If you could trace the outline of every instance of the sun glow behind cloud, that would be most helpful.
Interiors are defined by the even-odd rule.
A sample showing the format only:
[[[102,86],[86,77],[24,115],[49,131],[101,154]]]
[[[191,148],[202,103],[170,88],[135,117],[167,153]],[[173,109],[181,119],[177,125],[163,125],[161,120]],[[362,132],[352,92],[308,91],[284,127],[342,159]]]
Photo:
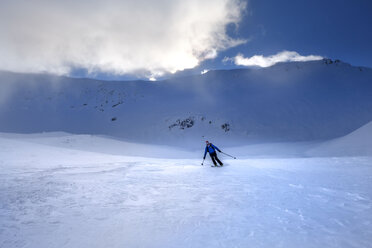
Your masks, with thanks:
[[[268,67],[280,62],[291,62],[320,60],[324,58],[323,57],[314,55],[304,56],[302,56],[296,52],[292,51],[284,51],[277,53],[277,54],[266,57],[262,55],[255,55],[251,57],[247,58],[246,58],[241,54],[239,54],[233,58],[225,58],[224,60],[225,62],[229,61],[233,61],[236,65],[249,66]]]
[[[0,14],[2,18],[0,25],[0,69],[18,72],[45,72],[59,74],[68,74],[73,68],[85,68],[89,73],[101,72],[117,74],[138,74],[155,76],[195,67],[203,60],[215,58],[219,51],[244,43],[246,41],[233,39],[226,34],[226,26],[231,23],[236,24],[240,21],[242,12],[245,8],[245,3],[237,0],[162,0],[158,1],[142,0],[128,0],[122,1],[116,0],[46,1],[42,0],[26,1],[2,0],[0,4]]]

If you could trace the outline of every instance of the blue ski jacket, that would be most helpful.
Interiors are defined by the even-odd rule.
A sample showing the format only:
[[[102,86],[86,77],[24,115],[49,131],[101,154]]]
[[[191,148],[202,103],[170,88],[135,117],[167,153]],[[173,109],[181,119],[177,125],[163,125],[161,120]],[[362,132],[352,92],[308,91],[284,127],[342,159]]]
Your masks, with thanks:
[[[205,149],[204,158],[204,160],[208,151],[209,153],[209,154],[217,152],[214,150],[218,150],[220,153],[221,151],[218,147],[214,146],[211,142],[209,146],[207,145]]]

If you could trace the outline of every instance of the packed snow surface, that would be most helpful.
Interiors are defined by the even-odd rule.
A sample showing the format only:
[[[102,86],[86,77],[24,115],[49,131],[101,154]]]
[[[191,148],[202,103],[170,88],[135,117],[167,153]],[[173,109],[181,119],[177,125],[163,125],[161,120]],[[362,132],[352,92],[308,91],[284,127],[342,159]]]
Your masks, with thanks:
[[[372,158],[367,156],[331,157],[304,157],[291,155],[286,158],[262,158],[243,156],[245,148],[225,149],[222,144],[217,144],[222,150],[242,157],[235,160],[219,154],[226,166],[212,169],[210,159],[202,167],[203,143],[198,151],[190,150],[177,150],[173,147],[153,146],[128,143],[104,137],[58,133],[28,135],[0,134],[0,247],[50,248],[138,247],[323,247],[372,247]]]

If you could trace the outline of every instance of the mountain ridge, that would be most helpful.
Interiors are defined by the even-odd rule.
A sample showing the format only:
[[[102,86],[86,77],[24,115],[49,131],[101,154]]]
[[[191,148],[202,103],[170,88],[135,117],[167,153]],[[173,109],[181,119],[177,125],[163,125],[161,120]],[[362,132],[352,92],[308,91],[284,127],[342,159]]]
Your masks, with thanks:
[[[155,82],[145,81],[104,81],[92,79],[73,78],[43,75],[35,75],[0,72],[0,86],[4,99],[0,96],[0,132],[16,132],[27,133],[49,131],[64,131],[72,133],[111,135],[129,140],[150,143],[172,144],[176,142],[192,143],[206,139],[220,141],[234,145],[242,143],[322,140],[336,138],[347,134],[372,120],[372,69],[361,69],[339,61],[321,60],[323,61],[281,63],[268,68],[256,69],[241,69],[221,71],[210,71],[205,74],[173,78]]]
[[[206,72],[202,74],[198,71],[189,72],[183,73],[188,70],[180,71],[170,75],[170,77],[163,77],[160,79],[155,81],[143,79],[128,79],[124,80],[118,79],[98,79],[94,77],[85,76],[81,77],[77,76],[62,75],[58,75],[46,73],[17,72],[2,70],[0,68],[0,73],[6,74],[5,73],[17,75],[32,76],[60,77],[64,78],[75,79],[90,80],[104,82],[143,82],[156,83],[164,81],[187,77],[199,76],[202,75],[215,72],[232,71],[237,71],[264,70],[269,68],[281,66],[296,65],[316,63],[320,63],[330,65],[343,65],[352,67],[359,70],[372,70],[372,68],[365,66],[359,66],[350,64],[341,60],[337,59],[323,58],[325,59],[313,61],[305,61],[279,62],[271,66],[267,67],[258,67],[250,66],[252,67],[240,66],[236,68],[224,69],[219,68],[215,69],[211,69]]]

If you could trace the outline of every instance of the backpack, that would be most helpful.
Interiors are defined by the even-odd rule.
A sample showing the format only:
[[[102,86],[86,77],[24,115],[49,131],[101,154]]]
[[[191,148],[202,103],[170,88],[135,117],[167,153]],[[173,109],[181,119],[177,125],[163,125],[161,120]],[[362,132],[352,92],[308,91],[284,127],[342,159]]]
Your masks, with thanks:
[[[211,153],[215,152],[214,153],[216,152],[215,148],[214,148],[212,143],[208,143],[211,145],[209,146],[211,149],[212,147],[213,152]],[[209,148],[208,149],[209,154],[210,153],[209,150]]]

